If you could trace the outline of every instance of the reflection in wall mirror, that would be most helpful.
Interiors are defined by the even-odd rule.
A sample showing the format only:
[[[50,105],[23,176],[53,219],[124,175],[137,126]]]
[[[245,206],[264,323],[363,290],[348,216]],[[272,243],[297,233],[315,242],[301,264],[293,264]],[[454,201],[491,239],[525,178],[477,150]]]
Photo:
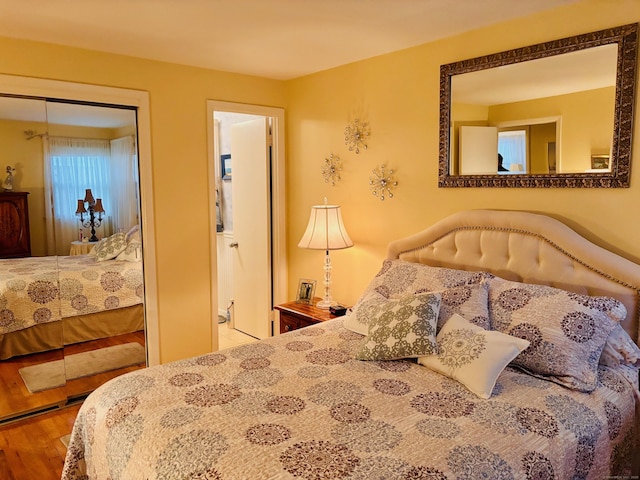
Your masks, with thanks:
[[[637,23],[448,64],[441,66],[441,78],[439,187],[629,187],[631,144],[637,56]]]
[[[7,256],[6,245],[0,244],[0,308],[4,315],[0,325],[0,381],[9,386],[0,399],[0,423],[40,411],[63,406],[93,390],[110,378],[146,365],[143,298],[142,241],[140,210],[136,108],[129,107],[0,94],[0,139],[4,162],[15,168],[12,192],[0,192],[0,224],[17,231],[20,238],[27,236],[31,251]],[[81,203],[103,220],[92,225],[81,221],[76,213]],[[23,195],[28,202],[13,209],[8,201],[11,195]],[[101,242],[89,242],[92,226]],[[89,188],[95,197],[92,203],[85,197]],[[27,214],[25,222],[18,218],[19,212]]]

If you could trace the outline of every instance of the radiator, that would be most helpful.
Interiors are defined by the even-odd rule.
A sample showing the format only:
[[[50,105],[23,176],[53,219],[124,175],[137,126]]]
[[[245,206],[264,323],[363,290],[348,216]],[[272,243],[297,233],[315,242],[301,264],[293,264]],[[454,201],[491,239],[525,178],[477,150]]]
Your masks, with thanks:
[[[233,296],[233,249],[229,246],[233,239],[233,232],[217,233],[217,263],[218,307],[218,314],[226,317],[227,308]]]

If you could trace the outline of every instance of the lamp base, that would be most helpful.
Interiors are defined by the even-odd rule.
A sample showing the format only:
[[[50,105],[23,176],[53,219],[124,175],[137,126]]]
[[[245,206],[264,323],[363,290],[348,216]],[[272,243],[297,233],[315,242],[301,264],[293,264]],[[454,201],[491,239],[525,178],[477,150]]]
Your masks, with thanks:
[[[325,299],[327,298],[324,299],[319,301],[316,305],[317,308],[325,309],[329,309],[332,305],[337,305],[337,302],[331,299]]]

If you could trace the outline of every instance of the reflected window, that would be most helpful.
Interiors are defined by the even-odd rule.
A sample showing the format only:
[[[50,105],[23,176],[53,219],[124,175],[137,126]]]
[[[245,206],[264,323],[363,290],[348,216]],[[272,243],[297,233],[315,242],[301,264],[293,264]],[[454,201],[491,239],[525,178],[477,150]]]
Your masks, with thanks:
[[[527,136],[525,130],[515,130],[511,131],[498,132],[498,151],[502,159],[502,165],[505,170],[498,173],[527,173]]]

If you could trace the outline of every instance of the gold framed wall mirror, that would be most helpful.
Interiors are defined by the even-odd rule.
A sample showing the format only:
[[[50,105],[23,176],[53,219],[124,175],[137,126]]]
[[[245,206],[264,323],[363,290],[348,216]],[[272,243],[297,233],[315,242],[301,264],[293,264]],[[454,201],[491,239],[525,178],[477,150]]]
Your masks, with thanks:
[[[442,65],[440,71],[440,104],[439,187],[561,187],[604,188],[629,187],[630,176],[637,56],[637,40],[638,24],[630,24]]]
[[[12,193],[0,187],[0,199],[18,191],[29,197],[26,207],[30,250],[29,254],[0,259],[0,303],[17,321],[4,321],[0,333],[0,379],[7,387],[0,401],[0,423],[66,405],[86,395],[110,378],[147,364],[143,281],[137,110],[135,106],[5,93],[0,90],[0,142],[5,153],[5,162],[13,167]],[[126,260],[106,259],[98,264],[86,255],[97,243],[88,241],[93,226],[100,240],[131,231],[131,239],[140,239]],[[90,226],[78,218],[76,211],[87,187],[92,187],[104,216]],[[21,299],[28,296],[36,309],[32,316]],[[33,316],[34,325],[24,320]]]

